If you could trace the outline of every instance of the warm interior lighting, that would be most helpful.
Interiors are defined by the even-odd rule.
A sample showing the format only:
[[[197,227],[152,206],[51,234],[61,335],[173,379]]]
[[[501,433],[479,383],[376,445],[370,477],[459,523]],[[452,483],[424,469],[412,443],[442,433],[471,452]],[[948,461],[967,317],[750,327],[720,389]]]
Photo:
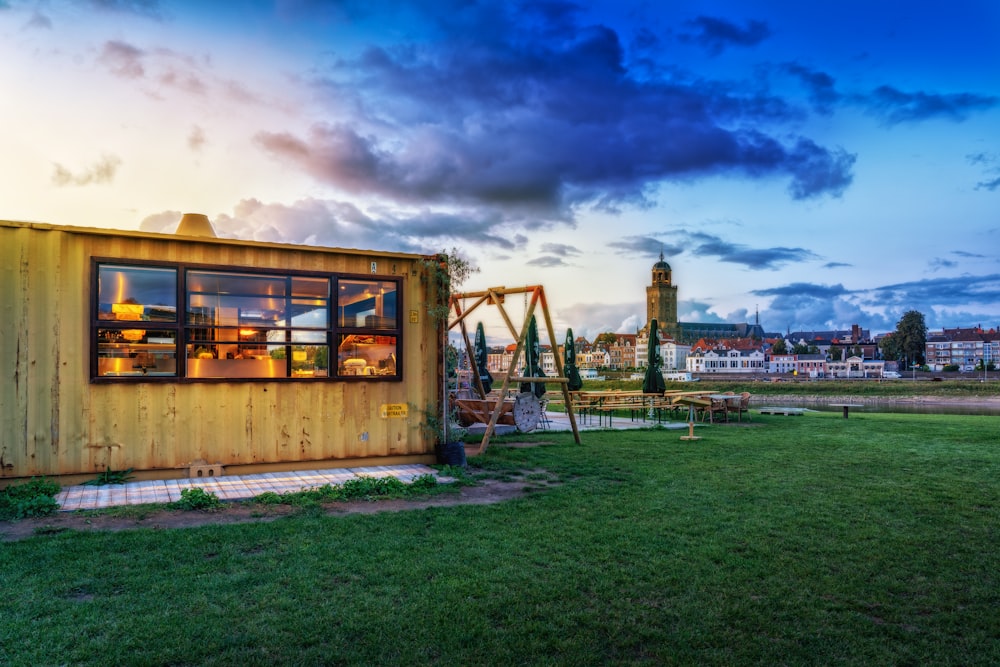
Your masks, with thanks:
[[[256,335],[257,331],[253,329],[240,329],[238,333],[242,336],[251,336]]]
[[[140,320],[144,312],[144,305],[127,303],[112,303],[111,308],[112,312],[117,320]]]
[[[123,270],[116,273],[117,276],[116,285],[117,290],[116,299],[117,302],[121,302],[125,301],[126,282]]]

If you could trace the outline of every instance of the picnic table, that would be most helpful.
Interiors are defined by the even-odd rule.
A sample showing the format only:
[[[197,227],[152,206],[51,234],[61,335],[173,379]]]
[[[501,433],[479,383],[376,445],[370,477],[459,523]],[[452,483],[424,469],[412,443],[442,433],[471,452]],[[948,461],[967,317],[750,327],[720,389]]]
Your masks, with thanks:
[[[660,394],[645,394],[640,391],[579,391],[571,393],[571,398],[576,412],[586,419],[592,415],[597,415],[600,424],[606,418],[610,427],[614,413],[621,411],[629,411],[632,421],[639,415],[644,421],[648,413],[655,412],[658,421],[662,409],[672,407]]]
[[[861,408],[865,406],[861,404],[839,403],[835,403],[830,405],[830,407],[837,407],[842,408],[843,412],[843,418],[847,419],[849,414],[849,408]]]

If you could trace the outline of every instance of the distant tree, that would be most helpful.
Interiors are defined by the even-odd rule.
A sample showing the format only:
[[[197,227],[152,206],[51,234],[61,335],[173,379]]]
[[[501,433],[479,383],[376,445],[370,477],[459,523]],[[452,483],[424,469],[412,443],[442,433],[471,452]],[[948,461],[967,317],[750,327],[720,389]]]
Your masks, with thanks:
[[[894,336],[893,333],[889,333],[880,340],[878,344],[879,349],[884,360],[893,361],[897,361],[901,359],[901,355],[897,337]]]
[[[617,337],[614,333],[606,332],[598,335],[593,344],[598,347],[608,347],[617,344]]]
[[[771,350],[772,354],[778,354],[780,355],[787,354],[787,345],[784,339],[778,339],[773,345]]]
[[[795,345],[792,350],[792,353],[797,355],[804,354],[819,354],[819,348],[814,345],[809,345],[803,342],[800,342]]]
[[[910,310],[905,313],[898,322],[893,336],[896,340],[899,354],[906,358],[912,364],[923,365],[925,361],[927,330],[923,314],[915,310]]]
[[[843,356],[843,349],[836,347],[830,347],[830,359],[833,361],[841,361]]]

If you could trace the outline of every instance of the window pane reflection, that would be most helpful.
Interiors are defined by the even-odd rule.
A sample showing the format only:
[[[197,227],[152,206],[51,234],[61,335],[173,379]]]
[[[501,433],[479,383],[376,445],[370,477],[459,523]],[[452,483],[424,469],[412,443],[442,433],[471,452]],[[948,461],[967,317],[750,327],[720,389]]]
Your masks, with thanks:
[[[389,329],[395,328],[397,324],[397,298],[396,283],[392,281],[366,280],[339,280],[338,298],[339,326],[346,327]]]
[[[348,335],[340,337],[338,348],[338,376],[397,376],[397,338],[393,336],[369,335]]]
[[[98,319],[103,320],[134,321],[151,321],[174,322],[177,317],[177,271],[171,268],[101,265],[98,269]]]
[[[98,328],[97,332],[98,348],[98,376],[109,377],[152,376],[177,376],[176,355],[176,332],[146,329],[118,329]]]

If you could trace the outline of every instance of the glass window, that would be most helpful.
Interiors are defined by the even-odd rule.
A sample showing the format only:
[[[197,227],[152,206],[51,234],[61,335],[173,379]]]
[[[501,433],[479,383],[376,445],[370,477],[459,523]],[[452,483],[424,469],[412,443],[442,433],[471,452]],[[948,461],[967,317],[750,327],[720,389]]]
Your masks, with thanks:
[[[188,271],[187,276],[187,376],[194,378],[235,378],[324,377],[329,356],[328,345],[330,279],[213,271]]]
[[[177,270],[169,268],[105,265],[98,265],[98,320],[177,322]]]
[[[343,377],[364,376],[397,376],[397,336],[359,334],[340,335],[338,347],[338,375]]]
[[[395,329],[397,325],[397,284],[393,281],[367,280],[340,280],[338,284],[338,323],[340,327],[382,329]]]
[[[176,354],[177,346],[177,331],[167,330],[103,328],[97,328],[98,351],[97,356],[97,375],[102,377],[177,376]]]
[[[92,336],[95,344],[93,374],[98,377],[177,377],[177,269],[169,267],[131,266],[112,264],[98,264],[96,268],[96,296],[94,308]]]
[[[97,263],[92,330],[96,350],[92,359],[94,377],[109,378],[171,377],[196,379],[363,378],[400,379],[397,363],[399,327],[398,281],[393,279],[340,279],[334,275],[303,276],[234,271]],[[331,368],[331,346],[338,345],[337,366]],[[179,317],[178,304],[185,310]]]

